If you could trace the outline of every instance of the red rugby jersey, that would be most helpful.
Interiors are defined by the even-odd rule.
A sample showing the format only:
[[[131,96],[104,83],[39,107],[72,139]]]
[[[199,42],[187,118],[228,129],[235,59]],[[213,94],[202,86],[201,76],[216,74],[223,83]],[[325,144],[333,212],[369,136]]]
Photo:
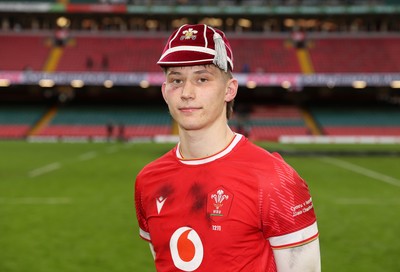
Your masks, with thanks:
[[[138,174],[135,186],[135,202],[141,237],[153,244],[156,254],[155,263],[157,271],[250,271],[254,272],[276,271],[272,249],[297,246],[309,242],[318,237],[318,231],[312,201],[307,184],[299,176],[279,155],[270,153],[252,143],[238,133],[231,143],[222,151],[210,157],[192,160],[184,160],[179,153],[179,144],[172,150],[160,158],[149,164]]]

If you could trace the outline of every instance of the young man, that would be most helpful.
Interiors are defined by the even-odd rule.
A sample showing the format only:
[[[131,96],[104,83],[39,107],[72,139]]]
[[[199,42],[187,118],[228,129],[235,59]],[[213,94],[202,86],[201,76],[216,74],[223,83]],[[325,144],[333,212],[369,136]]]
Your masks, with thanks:
[[[320,255],[317,224],[312,202],[307,185],[289,165],[277,154],[271,154],[248,141],[245,137],[232,131],[227,123],[238,88],[238,81],[232,76],[233,56],[229,43],[223,32],[205,25],[183,25],[170,36],[158,64],[165,69],[166,79],[162,86],[162,93],[171,115],[178,124],[180,141],[173,150],[146,166],[137,176],[135,187],[135,202],[141,237],[150,243],[157,271],[230,271],[262,272],[269,271],[298,272],[320,271]]]

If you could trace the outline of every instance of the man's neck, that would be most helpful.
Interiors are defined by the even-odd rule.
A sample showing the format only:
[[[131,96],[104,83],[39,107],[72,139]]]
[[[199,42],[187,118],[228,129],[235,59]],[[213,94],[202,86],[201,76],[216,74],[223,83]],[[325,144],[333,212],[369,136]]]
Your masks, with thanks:
[[[234,137],[234,132],[230,129],[228,125],[224,125],[224,127],[222,127],[218,130],[218,134],[215,130],[212,130],[212,133],[204,130],[200,131],[180,131],[180,150],[179,150],[184,159],[194,159],[207,157],[215,154],[219,152],[227,147]]]

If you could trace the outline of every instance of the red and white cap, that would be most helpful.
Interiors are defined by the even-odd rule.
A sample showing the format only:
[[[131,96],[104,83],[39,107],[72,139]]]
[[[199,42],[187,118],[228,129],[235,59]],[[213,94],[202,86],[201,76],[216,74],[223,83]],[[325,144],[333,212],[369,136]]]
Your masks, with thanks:
[[[229,43],[225,35],[221,30],[213,28],[204,24],[191,25],[185,24],[175,31],[170,36],[161,56],[157,64],[162,67],[177,66],[190,66],[199,65],[214,64],[226,72],[229,70],[233,71],[233,54]]]

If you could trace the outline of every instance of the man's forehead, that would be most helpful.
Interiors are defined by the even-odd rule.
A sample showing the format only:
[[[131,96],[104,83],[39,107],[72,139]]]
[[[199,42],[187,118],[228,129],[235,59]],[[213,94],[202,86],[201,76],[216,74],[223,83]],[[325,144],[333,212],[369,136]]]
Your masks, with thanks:
[[[172,67],[168,67],[167,70],[167,74],[171,74],[182,73],[191,72],[195,73],[208,72],[213,73],[218,70],[220,69],[215,66],[216,65],[200,65],[196,66],[186,66]]]

